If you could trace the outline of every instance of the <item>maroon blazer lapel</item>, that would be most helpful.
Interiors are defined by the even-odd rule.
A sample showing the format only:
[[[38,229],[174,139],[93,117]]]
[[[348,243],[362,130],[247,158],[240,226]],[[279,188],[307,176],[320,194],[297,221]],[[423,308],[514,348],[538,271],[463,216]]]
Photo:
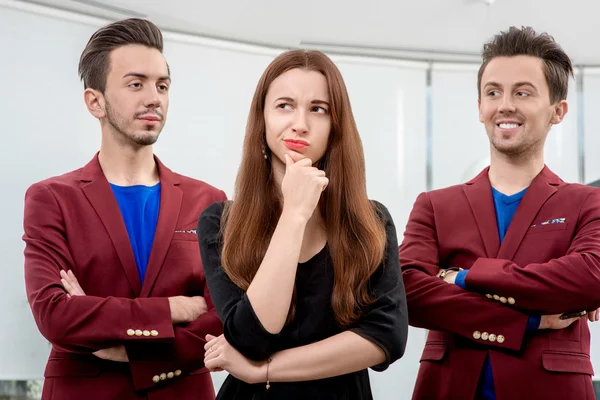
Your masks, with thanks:
[[[557,191],[557,187],[561,182],[560,178],[550,171],[546,165],[544,169],[536,176],[527,189],[521,201],[509,226],[508,230],[500,248],[497,258],[501,259],[512,260],[520,244],[541,208],[548,199]]]
[[[483,170],[480,174],[467,183],[463,188],[465,194],[467,198],[474,216],[482,238],[486,254],[488,258],[496,258],[500,244],[494,205],[490,182],[488,176],[489,167]],[[449,212],[452,212],[449,204],[450,209]]]
[[[155,157],[159,170],[159,174],[161,186],[161,194],[159,214],[157,224],[156,231],[141,293],[143,297],[149,295],[161,269],[171,243],[176,227],[182,203],[183,193],[179,186],[180,182],[179,177],[161,163],[159,159]]]
[[[122,218],[120,209],[109,183],[105,177],[98,161],[98,152],[95,157],[84,167],[81,176],[82,186],[82,190],[103,223],[109,236],[115,248],[135,297],[139,295],[141,287],[138,271],[126,227]]]

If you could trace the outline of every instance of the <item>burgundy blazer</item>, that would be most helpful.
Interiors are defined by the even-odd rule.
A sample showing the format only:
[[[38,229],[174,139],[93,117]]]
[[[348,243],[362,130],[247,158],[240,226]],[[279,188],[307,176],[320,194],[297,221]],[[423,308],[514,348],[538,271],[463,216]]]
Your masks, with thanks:
[[[410,325],[429,330],[421,361],[413,398],[431,400],[474,399],[485,358],[490,358],[498,400],[564,399],[595,400],[591,379],[593,371],[590,359],[590,335],[587,319],[583,317],[566,329],[526,331],[528,315],[552,314],[595,309],[600,306],[600,191],[595,188],[564,182],[546,167],[528,186],[501,245],[487,168],[468,183],[420,194],[409,218],[399,253],[407,295]],[[465,281],[468,291],[435,277],[440,268],[461,267],[469,270]]]
[[[102,172],[97,155],[83,168],[33,184],[26,192],[24,217],[25,265],[26,292],[37,325],[41,333],[53,345],[44,374],[43,399],[148,399],[155,400],[214,399],[215,395],[209,371],[203,365],[205,334],[222,334],[222,326],[214,309],[205,281],[195,229],[199,216],[206,206],[227,198],[223,192],[203,182],[179,175],[169,170],[156,157],[161,185],[160,207],[155,237],[143,285],[140,281],[128,234],[117,202],[111,188]],[[204,296],[209,310],[190,324],[173,326],[167,298],[175,295]],[[126,363],[101,360],[93,355],[93,351],[124,343],[130,362]],[[86,295],[68,298],[60,280],[60,269],[73,271]]]

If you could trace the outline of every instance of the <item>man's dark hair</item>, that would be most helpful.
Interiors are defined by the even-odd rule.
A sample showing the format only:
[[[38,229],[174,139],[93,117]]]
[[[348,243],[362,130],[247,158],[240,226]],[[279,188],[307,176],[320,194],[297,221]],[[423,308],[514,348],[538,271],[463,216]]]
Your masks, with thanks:
[[[523,55],[537,57],[543,61],[543,70],[549,89],[551,103],[566,99],[568,91],[569,76],[573,76],[573,67],[570,59],[554,38],[546,33],[537,34],[531,27],[521,27],[523,28],[510,27],[508,32],[502,32],[494,37],[492,41],[485,44],[482,53],[483,61],[478,74],[478,93],[481,98],[481,81],[483,73],[488,63],[495,57],[509,57]]]
[[[112,51],[122,46],[131,45],[141,45],[156,49],[162,53],[163,49],[163,39],[162,34],[158,27],[150,21],[142,19],[132,18],[112,23],[100,29],[93,34],[81,55],[79,65],[79,74],[84,83],[84,87],[98,90],[103,93],[105,90],[107,77],[110,66],[110,55]]]

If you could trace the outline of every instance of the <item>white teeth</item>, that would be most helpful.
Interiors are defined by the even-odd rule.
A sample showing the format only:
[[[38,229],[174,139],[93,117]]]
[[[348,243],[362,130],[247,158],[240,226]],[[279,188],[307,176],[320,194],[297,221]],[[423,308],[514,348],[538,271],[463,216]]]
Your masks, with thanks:
[[[519,125],[514,123],[500,123],[499,126],[500,128],[505,129],[514,129],[519,127]]]

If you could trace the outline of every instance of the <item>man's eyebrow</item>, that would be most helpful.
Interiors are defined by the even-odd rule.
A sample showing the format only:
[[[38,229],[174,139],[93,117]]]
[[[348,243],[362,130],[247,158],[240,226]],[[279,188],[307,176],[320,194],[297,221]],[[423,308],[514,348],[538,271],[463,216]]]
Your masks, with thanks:
[[[146,74],[134,72],[129,72],[123,76],[123,78],[132,77],[136,77],[142,79],[148,79],[148,77]],[[166,75],[164,76],[159,77],[159,80],[164,81],[171,81],[171,80],[170,76]]]

